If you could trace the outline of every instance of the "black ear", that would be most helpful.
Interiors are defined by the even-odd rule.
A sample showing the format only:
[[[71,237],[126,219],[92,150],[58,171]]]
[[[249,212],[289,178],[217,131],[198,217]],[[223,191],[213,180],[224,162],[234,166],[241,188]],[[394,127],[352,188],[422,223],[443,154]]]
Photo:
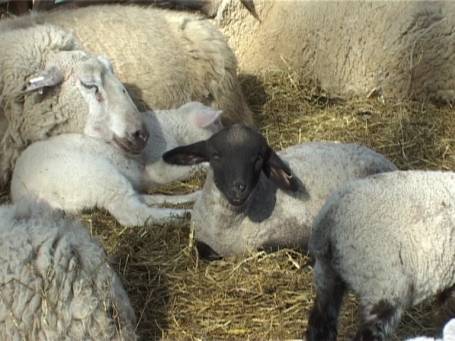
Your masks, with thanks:
[[[192,165],[207,161],[208,161],[208,157],[206,141],[201,141],[185,146],[180,146],[168,151],[163,154],[163,160],[169,164],[182,165]]]
[[[287,191],[297,192],[300,188],[298,179],[293,175],[291,170],[289,166],[269,147],[268,156],[264,162],[263,166],[263,170],[267,177],[268,177],[281,189]]]

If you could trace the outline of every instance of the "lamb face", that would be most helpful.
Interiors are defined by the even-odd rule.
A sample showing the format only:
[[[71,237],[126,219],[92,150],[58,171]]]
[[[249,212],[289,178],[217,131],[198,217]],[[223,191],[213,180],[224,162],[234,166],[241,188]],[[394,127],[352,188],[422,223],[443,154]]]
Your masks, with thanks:
[[[217,187],[232,206],[239,208],[246,204],[258,182],[262,171],[282,189],[296,191],[298,190],[298,183],[292,176],[290,169],[268,145],[264,137],[258,132],[251,128],[241,125],[233,125],[212,136],[210,139],[187,146],[177,148],[163,155],[164,161],[175,164],[188,165],[208,161],[213,172],[214,181]]]
[[[88,114],[86,123],[84,129],[84,133],[89,136],[102,139],[109,142],[112,141],[125,151],[137,154],[145,147],[149,134],[145,126],[143,115],[140,113],[130,97],[126,89],[114,74],[111,63],[106,58],[100,57],[89,57],[86,61],[82,62],[76,69],[75,76],[77,86],[81,94],[88,106]]]

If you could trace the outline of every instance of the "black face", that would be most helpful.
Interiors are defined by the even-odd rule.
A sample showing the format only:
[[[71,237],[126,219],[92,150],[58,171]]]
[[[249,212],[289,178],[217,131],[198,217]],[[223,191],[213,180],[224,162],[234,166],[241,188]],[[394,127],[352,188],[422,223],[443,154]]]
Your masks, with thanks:
[[[238,206],[243,205],[249,197],[258,182],[266,156],[267,156],[268,146],[263,136],[257,133],[252,134],[250,131],[235,130],[237,131],[225,130],[223,132],[211,138],[207,146],[208,154],[208,160],[213,171],[214,181],[217,187],[224,195],[231,205]]]
[[[187,165],[208,161],[213,171],[215,184],[224,195],[230,204],[234,206],[240,206],[245,203],[257,184],[262,171],[282,189],[297,191],[298,185],[289,168],[268,145],[264,137],[259,133],[251,128],[240,125],[235,125],[222,130],[207,140],[183,147],[178,147],[164,154],[163,158],[166,162],[174,164]]]

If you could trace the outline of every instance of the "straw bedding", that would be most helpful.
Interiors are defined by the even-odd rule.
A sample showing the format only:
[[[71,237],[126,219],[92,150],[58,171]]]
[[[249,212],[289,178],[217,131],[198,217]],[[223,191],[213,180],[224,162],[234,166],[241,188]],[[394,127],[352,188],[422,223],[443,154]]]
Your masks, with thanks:
[[[307,257],[291,250],[282,250],[273,254],[255,253],[246,258],[232,258],[209,263],[198,259],[194,246],[189,222],[181,226],[152,226],[137,228],[125,228],[119,225],[104,211],[95,210],[81,215],[91,232],[99,238],[111,256],[115,268],[123,279],[139,320],[137,330],[144,340],[157,339],[247,339],[254,340],[296,338],[303,336],[313,299],[312,270]],[[413,102],[385,102],[380,98],[331,98],[313,82],[307,79],[296,70],[269,72],[256,75],[242,75],[243,89],[251,107],[256,113],[256,122],[274,148],[279,149],[301,142],[319,140],[332,140],[361,143],[383,153],[403,169],[438,169],[455,171],[455,128],[454,109]],[[432,301],[405,314],[395,341],[415,335],[431,335],[441,327],[448,315],[454,315],[454,310],[440,312]],[[358,318],[355,298],[349,295],[343,310],[340,328],[340,341],[354,332]],[[162,193],[187,192],[199,187],[203,180],[202,173],[194,180],[169,186],[163,189]],[[1,203],[8,200],[7,193],[1,193]]]

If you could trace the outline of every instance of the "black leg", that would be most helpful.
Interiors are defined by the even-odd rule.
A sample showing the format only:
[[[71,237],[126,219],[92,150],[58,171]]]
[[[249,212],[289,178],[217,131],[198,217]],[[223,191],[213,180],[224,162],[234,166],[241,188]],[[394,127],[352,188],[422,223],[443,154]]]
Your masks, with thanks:
[[[337,338],[337,327],[338,317],[344,294],[346,290],[346,286],[340,277],[336,275],[332,269],[327,265],[322,265],[321,262],[316,262],[315,269],[315,281],[317,294],[316,299],[309,317],[307,333],[306,332],[307,341],[335,341]]]

